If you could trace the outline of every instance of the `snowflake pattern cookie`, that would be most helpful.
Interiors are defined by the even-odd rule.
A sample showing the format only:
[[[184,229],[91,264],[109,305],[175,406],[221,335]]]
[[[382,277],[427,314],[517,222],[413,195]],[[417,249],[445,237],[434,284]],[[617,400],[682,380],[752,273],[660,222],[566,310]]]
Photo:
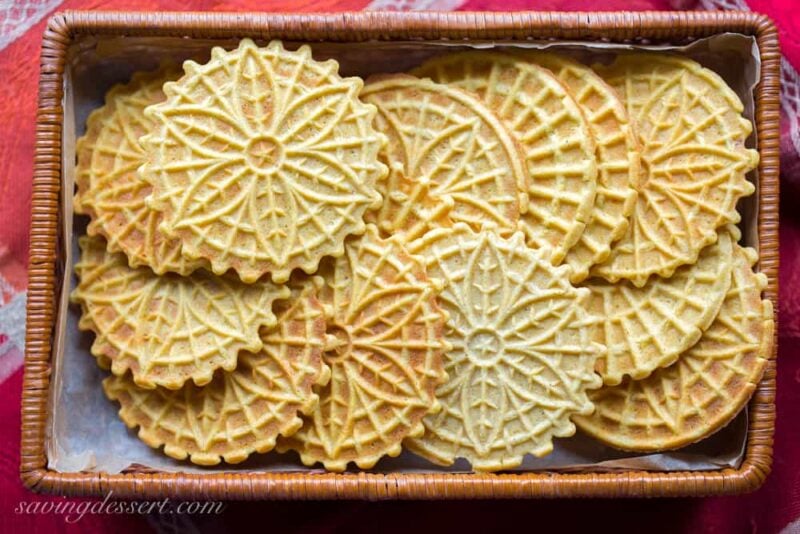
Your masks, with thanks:
[[[569,417],[576,414],[588,415],[594,410],[586,391],[601,386],[601,379],[593,370],[603,347],[591,341],[592,329],[583,308],[589,290],[574,288],[569,281],[569,267],[552,267],[549,248],[533,250],[526,247],[523,234],[518,232],[506,240],[490,230],[476,234],[463,224],[450,229],[433,231],[410,245],[411,252],[423,256],[429,275],[444,281],[445,286],[439,299],[448,316],[445,338],[452,347],[444,357],[448,381],[435,392],[443,409],[424,418],[425,434],[409,441],[409,449],[437,463],[450,465],[458,458],[466,458],[476,471],[491,471],[517,467],[526,454],[542,456],[552,451],[552,438],[571,436],[576,430]]]
[[[204,66],[188,60],[184,65],[185,76],[164,86],[166,101],[147,108],[145,114],[155,125],[153,131],[141,139],[148,160],[139,173],[154,188],[148,204],[165,215],[161,231],[180,240],[186,258],[207,260],[217,275],[232,269],[248,284],[268,273],[276,283],[285,283],[294,267],[312,273],[323,256],[342,254],[345,236],[364,232],[363,212],[380,205],[381,198],[374,187],[387,168],[378,161],[378,152],[385,140],[371,127],[376,108],[357,99],[363,83],[359,78],[340,78],[336,61],[316,62],[308,46],[287,52],[278,40],[262,49],[246,38],[235,51],[213,48],[211,60]]]

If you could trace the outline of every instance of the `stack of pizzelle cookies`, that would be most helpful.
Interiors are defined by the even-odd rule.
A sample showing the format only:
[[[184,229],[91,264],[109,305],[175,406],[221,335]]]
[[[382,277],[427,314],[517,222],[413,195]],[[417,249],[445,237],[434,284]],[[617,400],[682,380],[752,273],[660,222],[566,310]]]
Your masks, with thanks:
[[[610,257],[591,271],[599,277],[585,283],[592,293],[588,309],[597,322],[596,336],[609,348],[596,367],[603,377],[604,387],[589,394],[595,406],[595,413],[574,418],[581,430],[618,449],[646,452],[674,449],[698,441],[726,425],[746,404],[759,381],[772,350],[774,322],[771,301],[761,298],[767,279],[753,270],[758,258],[755,250],[740,246],[738,201],[756,189],[745,177],[758,163],[758,152],[744,147],[753,125],[743,117],[743,103],[718,75],[689,59],[657,54],[626,54],[596,70],[624,102],[637,131],[644,171],[636,206],[626,234],[612,246]]]
[[[619,55],[613,64],[592,68],[565,56],[542,51],[468,51],[434,57],[410,72],[362,79],[340,77],[336,61],[316,61],[307,45],[291,52],[276,40],[261,48],[245,38],[235,50],[213,49],[209,61],[138,74],[106,95],[106,104],[92,113],[77,147],[75,211],[90,218],[76,271],[80,280],[71,297],[81,308],[80,328],[95,332],[92,354],[111,374],[102,384],[108,397],[120,404],[120,417],[146,443],[172,457],[204,465],[241,462],[254,453],[296,451],[303,463],[341,472],[353,464],[365,470],[406,449],[444,466],[464,457],[479,472],[519,467],[526,455],[547,455],[555,439],[575,435],[576,427],[614,447],[636,451],[666,450],[697,441],[725,425],[747,402],[770,354],[773,327],[771,303],[761,297],[766,278],[754,272],[755,251],[738,246],[736,201],[754,191],[745,175],[757,164],[757,154],[743,145],[751,130],[736,96],[716,74],[685,58],[649,53]]]

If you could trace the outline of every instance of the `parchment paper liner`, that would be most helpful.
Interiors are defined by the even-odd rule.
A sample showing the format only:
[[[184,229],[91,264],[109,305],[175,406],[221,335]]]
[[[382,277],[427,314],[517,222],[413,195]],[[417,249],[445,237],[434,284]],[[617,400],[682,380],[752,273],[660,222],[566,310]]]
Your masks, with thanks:
[[[207,59],[212,45],[235,47],[239,41],[168,38],[120,37],[97,39],[85,37],[72,46],[65,75],[63,188],[65,261],[65,276],[57,320],[52,382],[50,391],[47,445],[48,468],[62,472],[88,471],[113,473],[135,470],[152,470],[185,472],[238,471],[322,471],[303,466],[295,454],[256,454],[242,464],[200,468],[189,463],[176,461],[145,445],[117,418],[118,405],[105,398],[100,383],[107,373],[98,368],[89,350],[94,335],[77,330],[79,310],[68,303],[68,295],[76,282],[72,267],[78,255],[77,237],[85,232],[86,218],[72,216],[75,140],[83,133],[88,113],[102,104],[106,91],[116,83],[126,82],[134,71],[155,69],[161,60]],[[554,48],[586,62],[611,62],[616,50],[637,49],[667,50],[689,56],[720,74],[742,99],[747,119],[754,120],[753,90],[760,77],[760,64],[755,38],[729,33],[698,40],[686,46],[639,46],[605,43],[557,41],[538,42],[441,42],[310,43],[316,59],[337,58],[343,75],[367,76],[379,72],[408,70],[432,55],[449,52],[451,48],[480,48],[507,47]],[[660,471],[709,470],[739,466],[744,456],[748,417],[745,409],[732,423],[709,438],[691,446],[670,453],[638,455],[616,451],[578,433],[572,438],[556,440],[554,452],[545,458],[527,457],[523,465],[512,471],[597,471],[642,470]],[[450,468],[442,468],[406,452],[395,458],[384,458],[372,472],[469,472],[468,463],[460,461]],[[757,193],[741,202],[743,244],[757,248]],[[747,144],[756,148],[755,131]],[[753,171],[748,178],[757,183],[757,171]]]

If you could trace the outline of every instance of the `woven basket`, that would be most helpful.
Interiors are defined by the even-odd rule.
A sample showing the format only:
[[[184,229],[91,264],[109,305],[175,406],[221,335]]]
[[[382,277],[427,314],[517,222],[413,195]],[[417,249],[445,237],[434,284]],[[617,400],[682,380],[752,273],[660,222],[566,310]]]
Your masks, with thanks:
[[[434,40],[496,39],[521,40],[550,38],[608,42],[682,41],[731,31],[756,37],[762,66],[760,83],[755,90],[756,124],[760,157],[757,231],[760,257],[759,269],[770,279],[766,294],[777,308],[778,289],[779,109],[778,98],[780,56],[776,29],[767,17],[750,13],[731,12],[557,13],[354,13],[294,15],[247,14],[66,12],[52,16],[43,35],[33,185],[26,348],[22,408],[21,477],[27,488],[41,492],[77,495],[96,495],[111,492],[120,497],[200,499],[415,499],[568,497],[676,496],[740,493],[758,488],[770,471],[775,413],[775,353],[771,355],[764,377],[750,403],[746,454],[740,468],[713,471],[665,472],[474,474],[435,474],[185,473],[142,472],[118,474],[92,473],[61,473],[47,469],[45,442],[52,351],[64,272],[61,268],[65,246],[60,237],[64,216],[61,200],[64,74],[67,50],[78,36],[185,36],[210,39],[248,37],[299,41]]]

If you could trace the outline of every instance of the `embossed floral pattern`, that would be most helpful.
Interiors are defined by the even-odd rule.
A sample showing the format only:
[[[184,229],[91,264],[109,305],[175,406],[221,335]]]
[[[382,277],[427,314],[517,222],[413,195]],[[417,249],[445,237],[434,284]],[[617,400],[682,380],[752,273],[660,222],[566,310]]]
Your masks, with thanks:
[[[383,240],[378,237],[376,228],[370,225],[364,237],[348,239],[344,256],[323,265],[321,272],[326,284],[319,297],[328,310],[328,342],[324,358],[331,369],[331,379],[327,386],[319,389],[320,404],[300,431],[292,437],[279,441],[279,450],[296,449],[306,465],[322,462],[326,469],[340,471],[351,461],[362,468],[370,468],[383,456],[398,456],[403,438],[422,432],[422,418],[438,407],[433,391],[446,379],[442,369],[442,354],[448,348],[443,339],[445,316],[436,303],[437,287],[427,277],[419,260],[409,255],[397,239]]]
[[[600,377],[592,371],[602,347],[593,343],[582,306],[589,290],[573,288],[567,279],[569,267],[552,267],[549,248],[533,250],[527,247],[522,232],[505,239],[492,232],[474,233],[464,225],[457,225],[452,229],[436,230],[411,244],[411,251],[424,256],[430,276],[441,279],[446,284],[438,300],[448,315],[445,337],[453,347],[445,356],[445,368],[449,380],[436,391],[443,410],[424,419],[425,435],[408,442],[410,449],[436,462],[447,465],[460,457],[466,458],[476,470],[487,471],[510,468],[520,464],[525,454],[543,455],[552,451],[552,438],[572,435],[575,430],[569,416],[590,413],[593,409],[586,390],[600,386]]]
[[[364,232],[363,212],[381,202],[373,184],[387,169],[376,160],[383,138],[371,129],[375,109],[357,100],[363,82],[355,78],[340,78],[336,61],[315,62],[307,45],[294,52],[285,51],[278,40],[261,49],[247,38],[231,53],[215,47],[207,65],[186,61],[184,77],[163,87],[168,100],[145,111],[156,124],[155,132],[141,139],[149,160],[140,172],[154,188],[150,206],[165,213],[163,230],[181,240],[186,257],[207,259],[217,275],[232,267],[245,282],[252,282],[268,271],[275,282],[285,282],[294,266],[311,273],[323,256],[340,254],[347,234]]]

